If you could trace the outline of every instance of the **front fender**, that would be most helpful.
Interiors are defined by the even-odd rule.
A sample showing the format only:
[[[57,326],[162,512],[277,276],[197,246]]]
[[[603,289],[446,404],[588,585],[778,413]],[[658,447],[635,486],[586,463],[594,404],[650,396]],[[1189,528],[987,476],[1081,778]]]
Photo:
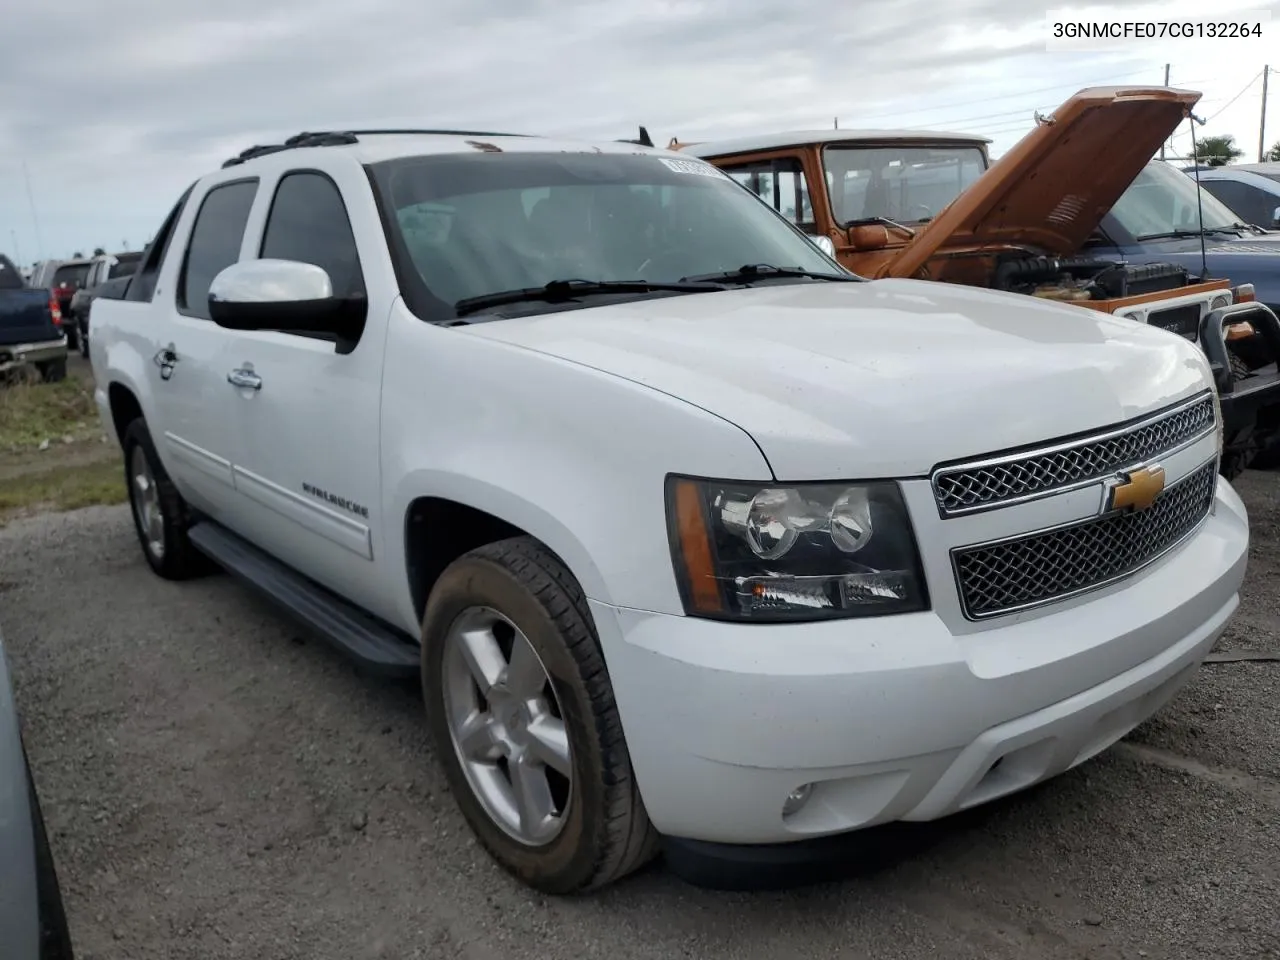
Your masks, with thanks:
[[[659,391],[574,362],[452,328],[425,325],[400,306],[392,314],[384,376],[382,431],[386,555],[400,569],[403,586],[395,600],[406,623],[416,624],[406,565],[405,519],[411,503],[422,496],[444,497],[492,514],[538,538],[563,559],[592,600],[671,614],[683,611],[674,577],[666,524],[665,484],[668,473],[764,481],[774,479],[762,453],[745,431],[714,414]]]

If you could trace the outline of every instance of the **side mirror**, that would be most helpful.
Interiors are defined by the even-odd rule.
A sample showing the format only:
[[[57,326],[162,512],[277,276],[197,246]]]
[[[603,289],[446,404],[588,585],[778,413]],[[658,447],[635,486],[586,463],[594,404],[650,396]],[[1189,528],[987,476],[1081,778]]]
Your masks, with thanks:
[[[1274,210],[1272,216],[1272,226],[1277,229],[1280,229],[1280,206],[1277,206]]]
[[[234,263],[217,274],[210,287],[208,299],[211,320],[219,326],[237,330],[265,330],[332,335],[345,340],[357,340],[362,332],[367,306],[366,297],[343,298],[334,296],[331,278],[323,268],[302,262],[272,259],[260,259]]]

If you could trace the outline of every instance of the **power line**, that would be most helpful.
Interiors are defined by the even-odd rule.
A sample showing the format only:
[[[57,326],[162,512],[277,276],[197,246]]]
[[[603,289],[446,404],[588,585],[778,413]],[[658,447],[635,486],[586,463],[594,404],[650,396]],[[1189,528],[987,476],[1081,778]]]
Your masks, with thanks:
[[[915,110],[899,111],[878,115],[860,116],[858,122],[862,122],[884,119],[891,119],[915,113],[926,112],[936,109],[947,109],[953,107],[964,107],[972,104],[973,100],[966,100]],[[1079,84],[1060,84],[1052,86],[1030,90],[1022,90],[1015,93],[992,97],[983,98],[988,101],[1021,97],[1029,95],[1067,89],[1080,89]],[[1147,71],[1134,71],[1108,77],[1098,78],[1092,83],[1099,84],[1114,80],[1126,79],[1143,74]]]
[[[920,127],[926,129],[942,129],[968,123],[974,123],[989,120],[1003,120],[1003,118],[1022,118],[1034,113],[1051,111],[1062,103],[1060,102],[1056,104],[1047,104],[1037,105],[1029,109],[1019,109],[978,116],[973,116],[948,120],[930,121]],[[1010,124],[1015,127],[1021,124],[1010,119],[995,126],[1004,126]],[[1194,84],[1207,82],[1204,80],[1183,81]],[[866,120],[871,118],[859,118],[859,120]],[[1083,89],[1077,86],[1076,90]]]
[[[1247,84],[1222,107],[1204,121],[1204,125],[1206,126],[1228,109],[1247,92],[1248,92],[1262,75],[1262,71],[1259,71]],[[1180,137],[1190,135],[1190,130],[1173,134],[1170,138],[1171,142]]]

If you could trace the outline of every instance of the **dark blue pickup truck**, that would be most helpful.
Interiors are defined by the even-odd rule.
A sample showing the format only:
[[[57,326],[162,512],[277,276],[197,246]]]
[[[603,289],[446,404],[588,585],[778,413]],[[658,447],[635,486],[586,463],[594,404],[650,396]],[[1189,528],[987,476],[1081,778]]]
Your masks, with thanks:
[[[1102,220],[1086,251],[1098,257],[1123,259],[1133,263],[1173,263],[1193,273],[1231,281],[1233,285],[1252,284],[1256,300],[1280,312],[1280,231],[1266,230],[1243,223],[1242,219],[1207,190],[1198,191],[1193,177],[1161,161],[1150,161]]]
[[[1280,314],[1280,232],[1248,224],[1206,189],[1199,189],[1193,176],[1155,159],[1148,163],[1101,221],[1084,252],[1090,256],[1123,260],[1136,264],[1160,263],[1177,265],[1194,275],[1230,280],[1238,302],[1246,296]],[[1274,335],[1262,330],[1231,344],[1234,379],[1238,381],[1224,397],[1231,396],[1234,416],[1254,414],[1253,432],[1259,451],[1251,465],[1261,468],[1280,467],[1280,408],[1262,403],[1265,389],[1250,390],[1254,383],[1264,386],[1276,374]]]
[[[37,370],[43,380],[52,382],[63,379],[66,374],[68,349],[59,306],[49,290],[27,288],[18,270],[8,258],[0,253],[0,378],[28,366]]]

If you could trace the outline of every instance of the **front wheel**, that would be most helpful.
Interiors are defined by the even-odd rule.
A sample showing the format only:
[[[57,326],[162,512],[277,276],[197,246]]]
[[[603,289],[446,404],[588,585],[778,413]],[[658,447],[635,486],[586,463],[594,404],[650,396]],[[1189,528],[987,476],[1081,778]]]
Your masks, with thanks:
[[[482,844],[501,865],[524,882],[547,893],[572,893],[602,886],[639,868],[656,854],[657,839],[639,795],[604,660],[582,590],[558,558],[531,537],[518,537],[483,546],[463,556],[444,571],[430,595],[422,625],[422,675],[429,727],[436,752],[462,813]]]

